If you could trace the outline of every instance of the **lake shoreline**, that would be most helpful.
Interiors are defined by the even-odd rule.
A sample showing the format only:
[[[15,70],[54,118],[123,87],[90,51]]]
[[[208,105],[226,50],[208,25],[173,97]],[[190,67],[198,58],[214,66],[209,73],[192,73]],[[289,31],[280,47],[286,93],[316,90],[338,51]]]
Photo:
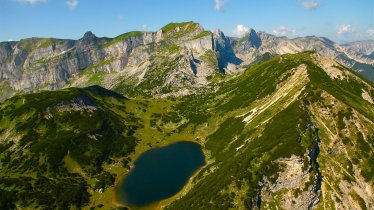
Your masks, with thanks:
[[[167,200],[181,193],[185,188],[187,186],[191,184],[191,179],[197,175],[207,164],[206,157],[203,147],[200,143],[195,141],[184,140],[169,143],[152,148],[141,153],[139,155],[134,161],[129,171],[117,176],[114,184],[112,201],[114,205],[131,209],[159,209],[166,204],[161,202]],[[143,196],[143,192],[150,192],[145,189],[149,185],[145,184],[136,185],[136,180],[147,180],[151,186],[156,185],[159,185],[160,192],[155,193],[156,197],[162,196],[162,192],[167,197],[151,202],[148,204],[136,204],[132,205],[127,203],[124,198],[125,194],[124,183],[129,178],[133,180],[127,184],[129,189],[134,191],[132,198],[143,189],[142,196],[137,198],[136,202],[147,202],[146,199],[157,199]],[[143,170],[147,170],[147,163],[151,168],[150,173],[155,173],[153,177],[159,178],[152,183],[153,179],[149,180],[142,174]],[[165,164],[174,164],[171,167],[185,167],[177,169],[174,174],[167,173],[168,168],[170,171],[170,166]],[[162,182],[169,181],[168,178],[177,179],[171,182],[175,185],[167,185],[166,189]],[[155,170],[155,167],[164,167],[164,170]],[[187,161],[184,163],[178,163],[174,161]],[[152,191],[146,195],[152,197]],[[178,192],[174,192],[177,188]],[[175,190],[170,191],[170,188]],[[194,170],[191,172],[187,170]],[[188,169],[189,166],[192,169]],[[119,199],[121,196],[123,199]],[[173,194],[169,196],[170,193]]]

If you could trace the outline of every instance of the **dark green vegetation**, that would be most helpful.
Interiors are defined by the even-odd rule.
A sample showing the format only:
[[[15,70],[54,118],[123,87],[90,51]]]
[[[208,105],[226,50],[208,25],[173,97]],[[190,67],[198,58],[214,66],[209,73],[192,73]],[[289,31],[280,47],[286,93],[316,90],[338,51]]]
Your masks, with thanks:
[[[310,120],[300,104],[295,103],[287,109],[275,116],[272,121],[263,132],[265,135],[258,137],[253,136],[253,132],[244,132],[243,124],[240,119],[227,119],[216,132],[209,136],[206,145],[207,149],[211,151],[216,159],[216,164],[220,166],[215,173],[209,175],[199,182],[182,200],[178,200],[170,206],[170,209],[187,209],[189,205],[197,209],[223,209],[236,208],[233,202],[235,194],[220,193],[221,189],[225,189],[233,183],[235,187],[240,188],[244,185],[249,187],[248,191],[243,195],[243,202],[247,208],[255,206],[254,199],[257,195],[257,185],[263,175],[271,176],[279,171],[273,169],[271,165],[273,159],[288,157],[292,155],[301,155],[317,142],[312,142],[308,145],[299,144],[298,139],[302,133],[296,128],[306,126]],[[235,135],[240,136],[237,142],[243,142],[243,140],[250,137],[254,138],[239,154],[234,155],[241,144],[233,144],[226,150],[227,145],[224,141],[228,139],[232,139]],[[200,176],[210,170],[209,167],[199,173]],[[214,202],[209,202],[212,198]]]
[[[137,141],[133,134],[138,127],[138,120],[131,115],[123,111],[127,99],[120,95],[97,86],[93,86],[83,89],[72,88],[54,92],[45,92],[35,95],[25,95],[12,98],[1,105],[0,118],[0,136],[2,136],[0,162],[1,169],[0,176],[1,201],[0,208],[15,203],[25,206],[46,209],[66,209],[72,206],[81,207],[88,204],[90,195],[87,190],[91,188],[96,189],[112,185],[115,177],[103,169],[103,164],[119,161],[133,151]]]
[[[0,172],[1,205],[8,208],[16,205],[44,208],[93,207],[101,205],[112,207],[98,198],[97,190],[112,185],[114,178],[128,170],[140,154],[152,147],[188,139],[201,143],[207,157],[206,164],[192,179],[183,192],[161,203],[168,209],[249,209],[257,207],[275,209],[303,209],[309,206],[300,206],[300,198],[308,205],[320,205],[330,209],[350,206],[353,200],[363,209],[368,208],[371,201],[361,192],[354,191],[354,186],[373,187],[374,106],[367,97],[374,98],[373,84],[350,70],[336,63],[329,70],[318,63],[314,52],[278,56],[273,58],[266,56],[246,69],[242,74],[234,77],[217,73],[210,86],[198,94],[164,99],[152,99],[151,87],[163,85],[166,72],[178,66],[180,48],[167,42],[156,46],[159,51],[174,55],[173,59],[165,57],[162,61],[153,61],[150,70],[143,76],[153,80],[144,80],[135,88],[131,88],[131,84],[121,83],[114,87],[115,91],[137,97],[137,99],[127,99],[113,92],[102,89],[97,86],[83,89],[70,89],[15,97],[0,104],[0,166],[7,172]],[[167,25],[163,30],[173,36],[187,32],[193,23]],[[301,180],[296,187],[285,187],[288,183],[284,180],[290,168],[301,173],[297,175]],[[207,52],[202,58],[214,65],[214,52]],[[62,183],[69,183],[67,191],[58,191]],[[343,79],[335,78],[330,74],[340,72]],[[320,200],[320,204],[314,203],[316,197]],[[291,200],[289,205],[283,200]],[[176,27],[182,28],[176,33]],[[165,93],[172,91],[165,89]]]
[[[215,131],[206,137],[205,147],[211,154],[215,162],[200,172],[194,180],[196,184],[187,195],[171,204],[167,209],[186,209],[190,207],[197,209],[223,209],[243,207],[250,208],[259,204],[257,197],[259,193],[258,184],[264,176],[276,181],[281,166],[273,161],[282,158],[289,158],[294,155],[302,157],[306,154],[310,155],[311,161],[304,160],[303,171],[310,167],[310,179],[305,183],[305,187],[294,192],[295,196],[308,189],[308,185],[318,189],[321,183],[319,161],[324,163],[325,179],[333,182],[340,179],[327,173],[328,168],[332,167],[326,162],[335,156],[324,153],[318,156],[320,148],[318,130],[322,129],[323,143],[329,142],[331,137],[325,135],[329,130],[321,128],[317,128],[313,125],[321,113],[314,109],[322,104],[330,103],[329,99],[321,97],[322,92],[328,93],[342,102],[342,106],[352,107],[372,122],[374,121],[373,105],[364,100],[361,96],[362,91],[368,88],[365,83],[370,84],[369,89],[373,90],[372,84],[351,71],[342,67],[338,67],[349,75],[350,80],[334,80],[326,74],[322,68],[316,65],[311,58],[313,51],[301,54],[277,57],[265,63],[252,66],[238,78],[222,84],[220,89],[217,93],[191,97],[187,97],[185,101],[175,106],[181,116],[188,118],[193,127],[203,126],[206,121],[211,126],[209,119],[216,118],[213,122],[220,121],[219,125]],[[246,126],[242,116],[227,117],[231,111],[238,114],[238,110],[253,106],[257,100],[266,98],[273,94],[281,84],[287,81],[293,73],[289,71],[301,65],[305,63],[310,81],[306,85],[301,97],[279,112],[270,113],[282,105],[276,103],[263,114],[259,114],[259,120]],[[358,165],[362,170],[358,176],[362,176],[372,187],[373,167],[369,163],[373,154],[373,133],[372,124],[367,124],[367,133],[357,132],[361,135],[347,139],[345,130],[349,129],[344,122],[339,129],[339,136],[348,140],[350,160],[357,158],[361,160]],[[347,162],[335,163],[334,170],[341,171],[340,166],[346,167]],[[350,175],[343,175],[343,179],[349,177],[352,183],[355,179],[351,177],[355,172],[351,171]],[[351,113],[345,116],[342,122],[349,119],[355,120]],[[257,123],[264,122],[267,118],[271,119],[263,127]],[[339,111],[338,107],[331,107],[333,113]],[[366,152],[362,154],[362,144],[366,145]],[[244,204],[237,205],[237,198]],[[327,198],[324,202],[333,205]],[[366,135],[366,141],[362,136]],[[264,103],[259,100],[260,105]]]

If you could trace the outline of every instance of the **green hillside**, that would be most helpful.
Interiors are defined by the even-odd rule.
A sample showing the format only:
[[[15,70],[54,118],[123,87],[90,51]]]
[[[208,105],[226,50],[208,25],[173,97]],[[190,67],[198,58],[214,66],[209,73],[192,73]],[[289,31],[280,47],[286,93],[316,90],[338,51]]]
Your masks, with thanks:
[[[372,161],[374,133],[374,105],[361,97],[364,89],[373,97],[374,91],[372,83],[365,81],[353,72],[340,66],[335,67],[347,80],[333,79],[315,62],[314,53],[303,53],[296,55],[287,55],[275,58],[267,62],[250,68],[241,76],[225,83],[217,93],[188,99],[188,103],[198,107],[201,112],[194,115],[185,114],[185,116],[203,116],[207,118],[208,126],[213,126],[213,132],[203,138],[202,142],[211,155],[211,164],[207,165],[194,179],[195,186],[185,196],[171,204],[167,209],[187,209],[190,205],[197,209],[249,209],[257,207],[275,209],[283,208],[302,209],[306,208],[299,202],[309,202],[308,205],[324,206],[330,210],[346,204],[343,198],[352,194],[337,183],[342,183],[353,186],[357,185],[373,187],[374,168],[368,163]],[[290,188],[286,179],[283,189],[274,192],[274,186],[283,186],[279,183],[293,167],[299,167],[300,183]],[[195,127],[203,126],[205,121],[196,121]],[[285,205],[285,199],[289,199],[293,203]],[[184,113],[184,108],[180,106],[180,112]],[[366,200],[368,207],[370,201]]]
[[[131,99],[97,86],[82,88],[72,88],[13,97],[0,105],[0,165],[2,169],[0,173],[0,208],[24,207],[45,209],[94,208],[112,209],[122,205],[113,202],[113,186],[122,174],[126,174],[138,155],[153,147],[183,140],[193,141],[202,144],[207,164],[192,179],[180,193],[160,203],[160,208],[171,209],[305,209],[311,208],[320,209],[354,208],[369,209],[374,205],[372,195],[363,189],[373,189],[374,177],[373,159],[374,145],[374,85],[352,71],[311,51],[298,54],[278,56],[251,66],[240,75],[232,76],[216,75],[210,87],[198,94],[162,99]],[[146,97],[150,94],[147,90],[158,83],[143,83]],[[123,91],[131,88],[126,83],[114,89]],[[172,30],[175,25],[171,25],[165,31]],[[141,95],[142,88],[134,90]],[[103,194],[98,192],[101,188],[105,190]],[[156,66],[152,74],[157,72]]]
[[[93,86],[83,89],[72,88],[59,91],[19,96],[13,98],[1,104],[0,119],[1,152],[0,163],[2,169],[0,173],[1,207],[18,205],[33,208],[50,209],[66,209],[73,206],[80,207],[87,205],[90,197],[89,190],[101,188],[114,183],[114,176],[105,169],[105,165],[119,163],[124,167],[128,166],[125,157],[133,152],[138,140],[133,134],[141,125],[138,119],[123,110],[127,99],[120,95],[97,86]]]

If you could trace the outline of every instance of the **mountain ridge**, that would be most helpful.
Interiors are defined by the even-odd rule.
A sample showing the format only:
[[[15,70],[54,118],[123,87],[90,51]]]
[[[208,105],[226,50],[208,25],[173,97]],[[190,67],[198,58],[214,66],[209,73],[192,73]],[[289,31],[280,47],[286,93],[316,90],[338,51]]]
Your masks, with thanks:
[[[165,98],[126,98],[101,87],[73,88],[16,96],[0,104],[0,127],[1,145],[0,166],[9,170],[0,174],[2,194],[6,195],[0,204],[39,208],[48,206],[63,207],[68,204],[80,208],[117,208],[119,204],[112,204],[113,180],[132,169],[132,164],[141,153],[155,147],[183,140],[189,140],[201,144],[208,163],[192,179],[181,193],[165,201],[161,201],[160,206],[166,209],[258,209],[262,208],[277,209],[281,208],[288,209],[369,209],[374,206],[373,193],[373,168],[371,164],[374,151],[374,85],[355,72],[332,60],[314,52],[280,55],[263,62],[249,66],[245,71],[233,77],[226,77],[205,92]],[[37,185],[33,176],[35,170],[48,170],[43,177],[50,182],[55,180],[57,171],[64,171],[67,177],[76,176],[80,183],[73,186],[85,186],[74,191],[86,196],[73,200],[42,200],[36,195],[28,199],[23,199],[24,191],[53,193],[48,185]],[[46,157],[33,156],[34,147],[44,141]],[[106,151],[114,144],[124,144],[112,152],[103,156],[93,151]],[[20,181],[9,179],[10,171],[12,176],[30,180],[31,186],[26,188]],[[113,129],[117,141],[111,141],[108,130]],[[48,138],[36,138],[47,135],[52,128],[55,134]],[[40,164],[44,167],[27,167],[26,163]],[[83,146],[78,149],[70,148],[72,142]],[[64,144],[46,144],[58,140]],[[55,153],[54,147],[65,148]],[[99,160],[99,165],[91,164],[93,160]],[[107,120],[97,121],[95,115]],[[73,139],[63,134],[76,135]],[[20,134],[16,129],[26,131]],[[94,171],[102,174],[96,177]]]
[[[249,65],[268,52],[273,56],[286,53],[296,53],[308,50],[314,50],[343,64],[354,69],[373,81],[374,61],[370,56],[358,53],[350,48],[345,48],[327,39],[313,36],[289,39],[251,30],[248,37],[236,38],[226,36],[222,31],[216,30],[212,32],[206,31],[200,24],[192,22],[170,23],[156,32],[142,32],[138,31],[125,33],[114,38],[98,38],[91,32],[87,32],[80,40],[68,40],[48,38],[44,39],[40,38],[26,39],[19,42],[1,42],[0,47],[0,87],[5,90],[0,96],[1,101],[13,95],[30,92],[37,92],[44,89],[54,90],[72,86],[82,87],[96,84],[120,92],[129,92],[135,86],[138,91],[133,91],[130,96],[135,96],[146,88],[149,92],[148,96],[165,97],[172,95],[183,95],[196,93],[208,86],[212,82],[210,79],[221,73],[228,75],[240,73]],[[174,67],[165,70],[164,66]],[[153,82],[159,86],[152,86]]]

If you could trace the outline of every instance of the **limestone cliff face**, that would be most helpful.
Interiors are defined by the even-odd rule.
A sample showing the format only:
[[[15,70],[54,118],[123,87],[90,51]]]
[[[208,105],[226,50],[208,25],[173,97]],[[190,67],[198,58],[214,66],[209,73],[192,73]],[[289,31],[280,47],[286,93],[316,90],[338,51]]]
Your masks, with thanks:
[[[235,55],[230,38],[225,36],[223,32],[219,30],[215,30],[213,34],[214,34],[214,43],[215,49],[219,54],[220,58],[218,61],[219,68],[231,72],[233,72],[233,66],[229,64],[233,64],[236,66],[242,63],[242,60],[241,60]]]
[[[214,48],[214,43],[213,36],[210,34],[199,39],[189,40],[181,43],[181,45],[187,49],[192,50],[200,55],[205,53],[207,49],[208,50],[213,50]]]
[[[276,174],[269,177],[264,176],[259,184],[258,190],[257,203],[268,209],[271,205],[271,203],[277,200],[280,206],[285,209],[311,209],[319,204],[321,193],[322,174],[319,168],[318,158],[320,151],[320,140],[318,136],[318,128],[315,127],[313,123],[309,123],[306,127],[304,133],[310,132],[308,133],[316,140],[316,144],[305,153],[304,156],[297,156],[293,155],[289,158],[281,158],[276,160],[271,164],[273,164],[281,169]],[[303,137],[301,134],[299,138],[300,142]]]
[[[248,47],[258,49],[252,39],[226,39],[220,32],[191,35],[189,41],[194,42],[196,47],[185,47],[180,38],[190,29],[183,25],[171,25],[157,34],[125,34],[127,41],[119,38],[107,40],[94,37],[89,32],[86,37],[73,43],[61,59],[56,65],[72,60],[80,73],[69,80],[68,86],[84,86],[97,83],[115,90],[109,91],[97,86],[16,96],[0,104],[0,165],[7,173],[0,173],[1,204],[34,209],[47,208],[54,205],[58,208],[75,205],[79,208],[89,208],[103,202],[104,208],[111,208],[112,196],[102,196],[103,191],[109,195],[116,191],[111,187],[116,177],[128,173],[134,162],[133,154],[140,154],[151,147],[157,147],[187,136],[202,145],[207,163],[189,181],[181,193],[159,204],[161,209],[258,209],[374,209],[373,191],[374,115],[374,85],[337,62],[313,52],[282,55],[248,68],[244,73],[210,84],[208,82],[220,79],[215,74],[224,48],[240,41],[246,42]],[[168,99],[150,99],[144,100],[140,97],[162,97],[191,94],[195,95]],[[198,46],[202,41],[213,37],[213,48]],[[86,187],[78,190],[62,188],[70,181],[73,185],[78,184]],[[94,64],[85,63],[69,53],[89,57]],[[117,91],[138,97],[122,97]],[[17,43],[9,43],[6,47],[17,47]],[[96,178],[99,184],[89,184]],[[27,49],[24,42],[19,48]],[[52,66],[55,61],[45,62]],[[128,145],[117,144],[131,141]],[[107,56],[109,51],[114,57]]]
[[[372,49],[370,44],[363,45],[362,43],[341,46],[325,38],[311,36],[288,39],[284,37],[278,37],[251,29],[247,35],[241,38],[228,37],[221,30],[205,31],[201,25],[191,22],[184,23],[171,23],[156,32],[130,32],[114,38],[98,38],[92,32],[88,32],[79,40],[46,39],[36,38],[27,39],[16,42],[0,42],[0,87],[4,90],[0,97],[0,101],[19,92],[34,92],[44,89],[59,89],[64,87],[77,85],[82,86],[96,84],[119,91],[131,91],[142,83],[156,84],[155,80],[162,82],[168,81],[169,86],[164,84],[155,86],[147,86],[147,89],[154,89],[154,93],[159,92],[170,93],[174,87],[178,87],[176,92],[190,93],[207,86],[210,78],[215,72],[223,72],[227,74],[235,74],[240,72],[248,65],[256,61],[264,55],[273,55],[291,53],[296,53],[308,50],[314,50],[322,54],[358,71],[368,78],[374,80],[374,58],[368,54]],[[165,91],[160,90],[161,85]],[[184,90],[178,90],[182,86]],[[161,79],[157,77],[166,77]],[[156,65],[158,69],[154,69]]]
[[[74,45],[75,41],[68,41],[62,40],[58,43],[54,43],[47,47],[42,46],[35,49],[30,49],[37,44],[43,44],[44,40],[38,39],[32,39],[28,40],[24,40],[20,42],[6,43],[1,43],[1,57],[5,57],[5,59],[1,59],[0,68],[0,79],[9,81],[11,86],[16,90],[22,90],[36,87],[41,84],[55,83],[66,79],[66,75],[74,71],[73,69],[77,69],[78,63],[70,60],[64,60],[64,62],[58,62],[58,60],[64,56]]]
[[[200,25],[196,25],[195,29],[176,38],[172,37],[161,30],[157,32],[147,32],[136,34],[122,38],[109,39],[107,38],[98,38],[91,32],[87,32],[81,39],[77,40],[39,39],[35,38],[23,40],[16,42],[4,42],[0,44],[0,81],[4,81],[0,85],[6,85],[9,90],[14,93],[20,91],[24,92],[35,91],[42,89],[59,89],[64,87],[70,82],[80,78],[83,74],[88,72],[92,73],[103,72],[110,73],[114,72],[123,74],[127,76],[129,80],[139,79],[139,74],[133,74],[124,70],[127,68],[137,68],[142,69],[146,63],[150,63],[150,60],[162,60],[164,56],[174,57],[174,54],[169,52],[170,48],[175,48],[181,56],[191,60],[187,61],[193,65],[178,66],[192,75],[201,75],[208,76],[214,72],[205,65],[201,65],[204,61],[193,58],[184,52],[190,52],[196,57],[202,56],[207,50],[214,51],[213,35],[209,32],[201,36],[198,35],[205,31]],[[178,34],[182,29],[178,27],[173,30]],[[137,75],[137,78],[131,78],[131,75]],[[196,81],[202,80],[202,78],[197,78]]]

